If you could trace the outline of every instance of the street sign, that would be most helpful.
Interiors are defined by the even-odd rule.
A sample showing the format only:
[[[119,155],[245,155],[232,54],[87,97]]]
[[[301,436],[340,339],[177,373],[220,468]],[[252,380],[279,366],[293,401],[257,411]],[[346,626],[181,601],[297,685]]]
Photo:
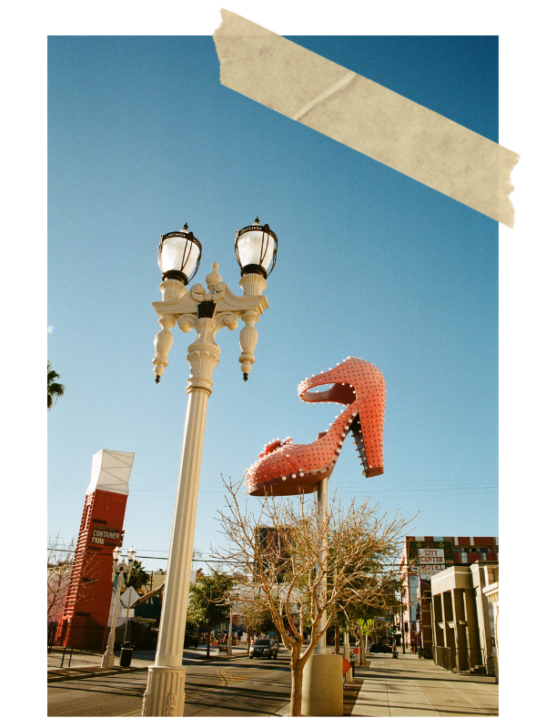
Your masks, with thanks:
[[[131,586],[122,593],[120,600],[124,607],[128,608],[132,607],[132,605],[138,601],[140,597],[136,590]]]

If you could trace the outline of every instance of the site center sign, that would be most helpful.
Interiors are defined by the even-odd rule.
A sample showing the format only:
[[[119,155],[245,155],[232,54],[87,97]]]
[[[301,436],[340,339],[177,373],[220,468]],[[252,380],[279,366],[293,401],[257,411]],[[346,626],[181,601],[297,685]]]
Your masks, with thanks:
[[[419,575],[421,579],[428,580],[434,574],[445,569],[445,562],[444,549],[418,549],[419,569]]]
[[[429,542],[415,541],[409,543],[409,561],[412,573],[419,576],[420,580],[430,581],[431,576],[438,572],[448,568],[454,564],[452,547],[451,543],[447,541],[437,541]]]

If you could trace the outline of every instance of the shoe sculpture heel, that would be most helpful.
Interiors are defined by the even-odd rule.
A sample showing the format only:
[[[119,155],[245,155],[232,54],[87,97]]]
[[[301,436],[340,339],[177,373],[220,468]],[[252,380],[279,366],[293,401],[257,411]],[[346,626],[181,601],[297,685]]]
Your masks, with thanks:
[[[346,405],[346,409],[338,416],[327,432],[321,433],[316,441],[306,445],[294,444],[289,437],[283,442],[276,440],[269,444],[259,458],[246,472],[246,482],[250,495],[262,496],[292,495],[315,492],[320,481],[330,476],[335,466],[343,444],[349,432],[353,435],[366,477],[383,474],[383,427],[386,393],[385,381],[381,373],[374,365],[357,358],[350,357],[329,371],[304,380],[298,387],[298,394],[304,402],[335,402]],[[311,392],[313,388],[329,384],[333,385],[327,391]]]

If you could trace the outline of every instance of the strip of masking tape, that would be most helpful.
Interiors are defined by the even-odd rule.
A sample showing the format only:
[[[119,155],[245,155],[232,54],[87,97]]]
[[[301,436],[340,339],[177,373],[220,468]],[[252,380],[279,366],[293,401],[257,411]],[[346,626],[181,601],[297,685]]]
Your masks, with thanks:
[[[514,226],[514,209],[509,197],[513,189],[509,175],[519,159],[517,154],[447,118],[229,11],[221,9],[222,23],[213,35],[221,68],[220,80],[223,85],[370,157],[510,227]]]

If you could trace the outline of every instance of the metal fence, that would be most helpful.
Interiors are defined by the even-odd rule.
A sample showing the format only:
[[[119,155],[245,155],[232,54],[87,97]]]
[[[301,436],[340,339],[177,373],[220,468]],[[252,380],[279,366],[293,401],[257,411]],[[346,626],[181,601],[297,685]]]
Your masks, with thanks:
[[[84,619],[77,622],[73,622],[69,628],[66,622],[48,622],[48,653],[54,648],[69,646],[80,652],[85,650],[94,651],[100,651],[104,650],[108,640],[110,629],[98,624],[89,619]],[[151,629],[148,625],[129,620],[126,628],[124,624],[116,628],[115,641],[115,648],[120,647],[125,640],[131,642],[136,649],[154,649],[157,641],[157,630]]]
[[[50,651],[50,648],[54,646],[56,641],[56,636],[58,629],[58,623],[54,621],[48,621],[47,626],[48,631],[47,633],[47,637],[48,651]]]
[[[452,656],[452,652],[451,648],[441,647],[434,647],[434,662],[439,666],[447,670],[452,671],[453,669]]]
[[[431,648],[427,647],[428,648],[423,648],[419,647],[418,650],[418,654],[419,658],[428,659],[433,659],[433,652]]]
[[[105,643],[105,627],[85,618],[74,620],[71,625],[66,621],[56,622],[48,621],[48,627],[47,631],[48,639],[48,649],[49,653],[53,648],[65,647],[69,646],[76,650],[81,652],[84,650],[101,651]]]
[[[437,646],[433,648],[434,656],[434,662],[441,667],[454,672],[465,673],[475,673],[494,674],[494,667],[492,659],[487,665],[484,659],[484,651],[480,648],[468,648],[464,649]]]

